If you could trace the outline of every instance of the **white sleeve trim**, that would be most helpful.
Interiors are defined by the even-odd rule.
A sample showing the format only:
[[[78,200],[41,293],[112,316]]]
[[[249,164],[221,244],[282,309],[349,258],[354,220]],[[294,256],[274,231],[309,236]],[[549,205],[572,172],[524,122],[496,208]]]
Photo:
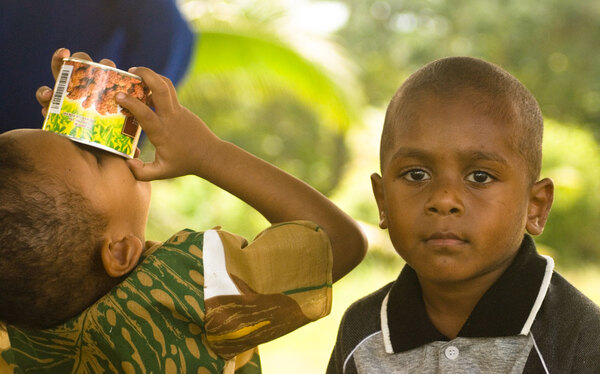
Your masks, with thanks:
[[[217,231],[213,230],[204,231],[203,252],[204,282],[204,299],[208,299],[212,297],[226,295],[240,295],[240,292],[230,277],[227,271],[226,264],[224,247]]]

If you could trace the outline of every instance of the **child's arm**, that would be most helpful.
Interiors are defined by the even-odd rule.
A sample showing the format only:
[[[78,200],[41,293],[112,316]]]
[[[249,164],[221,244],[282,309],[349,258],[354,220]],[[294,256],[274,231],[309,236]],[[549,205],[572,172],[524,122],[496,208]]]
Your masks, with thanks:
[[[179,104],[175,89],[169,80],[146,68],[136,68],[129,71],[141,76],[152,92],[151,97],[155,111],[130,96],[117,95],[117,102],[131,111],[137,118],[152,144],[156,147],[155,161],[143,164],[140,160],[130,160],[129,165],[138,180],[149,180],[169,178],[190,174],[197,175],[226,190],[248,203],[273,223],[295,220],[310,220],[321,226],[330,238],[333,254],[333,281],[338,280],[359,263],[365,254],[367,242],[358,224],[320,193],[305,183],[234,145],[219,138],[211,132],[201,119]]]

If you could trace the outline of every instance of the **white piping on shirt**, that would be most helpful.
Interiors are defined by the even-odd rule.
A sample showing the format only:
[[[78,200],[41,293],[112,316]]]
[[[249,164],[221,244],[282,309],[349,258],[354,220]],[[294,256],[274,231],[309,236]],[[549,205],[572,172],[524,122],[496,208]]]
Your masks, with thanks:
[[[551,279],[553,273],[554,265],[554,260],[548,256],[542,255],[546,261],[546,265],[544,277],[537,297],[530,313],[519,335],[525,335],[529,334],[531,327],[538,312],[546,295]]]
[[[343,368],[343,373],[345,373],[347,364],[352,356],[359,346],[360,346],[366,341],[375,335],[381,333],[381,331],[376,331],[363,339],[357,344],[349,354],[344,361]]]
[[[391,341],[388,323],[387,314],[387,305],[389,296],[391,289],[386,295],[382,303],[380,313],[381,327],[381,331],[383,335],[383,340],[386,353],[390,354],[394,353]]]
[[[549,371],[547,367],[544,359],[536,343],[533,333],[530,333],[531,338],[533,342],[535,349],[541,362],[546,374],[549,374]]]
[[[342,372],[345,373],[347,364],[357,349],[366,341],[372,337],[376,335],[381,333],[383,340],[386,353],[394,353],[391,343],[389,330],[387,318],[387,305],[390,292],[389,290],[382,302],[380,313],[381,323],[381,330],[373,333],[362,339],[352,350],[344,360],[343,368]]]

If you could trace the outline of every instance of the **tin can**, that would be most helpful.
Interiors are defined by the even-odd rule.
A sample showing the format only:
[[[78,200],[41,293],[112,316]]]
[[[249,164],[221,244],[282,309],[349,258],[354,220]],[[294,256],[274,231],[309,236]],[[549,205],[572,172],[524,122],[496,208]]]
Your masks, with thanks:
[[[108,66],[76,58],[65,58],[55,85],[54,91],[42,129],[64,135],[75,141],[83,143],[129,158],[133,157],[140,137],[141,129],[135,118],[126,109],[119,106],[115,100],[115,95],[120,92],[132,95],[146,104],[149,90],[139,76]]]

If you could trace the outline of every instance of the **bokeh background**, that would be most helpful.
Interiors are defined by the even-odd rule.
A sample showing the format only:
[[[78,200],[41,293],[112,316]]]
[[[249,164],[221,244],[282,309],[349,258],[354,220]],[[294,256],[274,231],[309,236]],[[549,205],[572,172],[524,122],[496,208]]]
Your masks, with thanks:
[[[403,264],[394,252],[384,231],[377,228],[377,210],[371,194],[369,175],[378,170],[379,138],[385,107],[398,86],[413,70],[434,59],[451,55],[471,55],[499,64],[523,82],[536,95],[546,119],[543,176],[554,178],[557,196],[545,233],[535,239],[543,252],[554,256],[559,271],[591,298],[600,304],[600,63],[600,2],[583,0],[350,0],[328,1],[290,0],[180,0],[179,8],[198,34],[191,66],[178,88],[181,102],[203,118],[217,135],[244,148],[315,186],[361,223],[370,240],[370,250],[363,264],[333,286],[334,301],[332,315],[261,347],[264,373],[324,373],[342,313],[352,301],[393,280]],[[186,177],[154,183],[147,239],[163,240],[182,228],[206,229],[217,225],[252,239],[268,222],[242,202],[199,178]],[[145,144],[142,157],[149,157],[151,146]]]

